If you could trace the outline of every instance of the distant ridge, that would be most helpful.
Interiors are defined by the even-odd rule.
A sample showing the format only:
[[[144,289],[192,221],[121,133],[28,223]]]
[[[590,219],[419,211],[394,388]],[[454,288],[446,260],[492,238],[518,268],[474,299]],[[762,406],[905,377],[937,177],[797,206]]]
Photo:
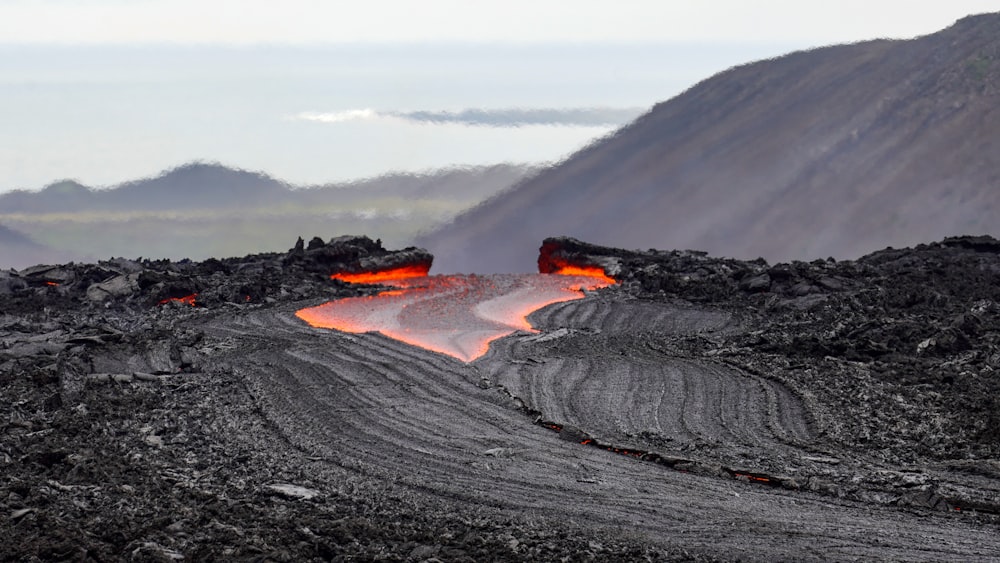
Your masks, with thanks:
[[[194,162],[174,168],[156,177],[124,183],[114,189],[94,192],[98,197],[116,201],[117,205],[130,209],[185,208],[248,207],[267,203],[279,199],[289,189],[288,185],[263,173],[229,168],[217,163]]]
[[[1000,234],[1000,13],[966,17],[941,32],[911,40],[877,40],[805,51],[729,69],[662,103],[614,135],[591,146],[462,215],[451,224],[417,239],[434,253],[439,269],[483,272],[532,270],[540,241],[549,236],[566,235],[599,244],[629,248],[691,248],[725,256],[779,260],[857,256],[889,245],[905,246],[959,234]]]
[[[397,247],[408,246],[417,232],[452,217],[499,191],[505,190],[536,169],[528,165],[508,164],[445,169],[418,173],[395,173],[355,181],[316,186],[294,186],[263,173],[230,168],[217,163],[192,162],[166,171],[152,177],[126,182],[110,188],[92,189],[73,180],[61,180],[38,191],[17,190],[0,194],[0,223],[30,239],[45,241],[64,261],[105,259],[113,256],[199,259],[281,250],[288,240],[318,234],[328,237],[361,232]],[[0,266],[26,267],[47,259],[49,254],[18,244],[19,252],[10,251]]]
[[[230,207],[254,205],[278,197],[288,189],[287,185],[264,174],[232,169],[219,164],[194,162],[168,170],[155,177],[125,182],[111,189],[93,190],[73,180],[63,180],[49,185],[37,192],[15,191],[0,194],[0,208],[6,213],[37,213],[74,212],[97,210],[146,210]]]
[[[369,198],[375,195],[390,197],[426,197],[451,195],[460,199],[479,201],[534,169],[527,165],[505,164],[436,170],[424,173],[391,173],[378,177],[318,186],[297,186],[276,179],[264,173],[231,168],[217,163],[191,162],[165,171],[152,177],[129,181],[104,189],[92,189],[73,180],[56,181],[39,191],[16,190],[0,194],[0,213],[54,213],[100,211],[152,211],[198,209],[234,209],[256,207],[299,201],[309,202],[332,201],[340,203],[361,197]]]

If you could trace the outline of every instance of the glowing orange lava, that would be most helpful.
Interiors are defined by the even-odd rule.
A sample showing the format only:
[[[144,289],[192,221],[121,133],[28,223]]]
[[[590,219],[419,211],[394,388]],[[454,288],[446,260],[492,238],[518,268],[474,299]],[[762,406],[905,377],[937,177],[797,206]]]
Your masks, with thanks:
[[[158,305],[163,305],[168,303],[172,301],[176,301],[190,305],[195,307],[195,303],[198,293],[187,295],[187,296],[176,298],[169,298],[159,301]]]
[[[605,271],[602,267],[596,265],[576,264],[572,263],[560,256],[554,256],[552,252],[552,248],[547,244],[540,249],[540,255],[538,261],[538,268],[541,273],[547,273],[570,276],[579,276],[597,279],[607,285],[613,285],[618,281],[607,275]]]
[[[770,479],[767,477],[759,476],[747,473],[743,473],[735,472],[733,476],[740,478],[744,478],[750,481],[758,482],[763,483],[770,483]]]
[[[519,330],[534,331],[526,317],[532,312],[550,304],[583,298],[582,289],[594,289],[607,286],[608,282],[588,276],[539,274],[495,275],[488,276],[458,275],[414,276],[411,270],[405,270],[402,277],[386,277],[379,281],[395,287],[373,296],[342,299],[298,311],[296,315],[312,326],[354,333],[377,332],[403,342],[470,362],[486,353],[490,342]]]
[[[573,276],[580,276],[594,278],[600,280],[608,285],[612,285],[618,282],[614,278],[607,276],[603,268],[595,266],[578,266],[566,264],[559,266],[553,273],[558,275]]]
[[[56,282],[51,281],[47,281],[44,283],[48,286],[59,286],[60,284]]]
[[[330,275],[331,279],[335,279],[351,283],[364,283],[375,284],[398,280],[428,276],[429,266],[419,265],[410,265],[392,269],[374,272],[348,273],[337,273]]]

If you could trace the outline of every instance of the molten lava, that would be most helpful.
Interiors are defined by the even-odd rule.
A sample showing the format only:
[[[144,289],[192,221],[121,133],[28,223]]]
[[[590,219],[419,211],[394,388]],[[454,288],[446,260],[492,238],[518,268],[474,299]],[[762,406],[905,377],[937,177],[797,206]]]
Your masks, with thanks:
[[[372,272],[350,273],[345,272],[332,274],[330,279],[335,279],[351,283],[356,283],[377,284],[386,282],[427,276],[429,271],[429,265],[409,265],[401,267],[387,270]]]
[[[743,478],[749,481],[763,483],[770,483],[771,479],[767,477],[746,473],[735,472],[734,476],[738,478]]]
[[[195,303],[198,293],[193,294],[181,297],[174,297],[161,300],[158,303],[159,305],[163,305],[173,301],[184,303],[195,307]]]
[[[300,310],[295,314],[312,326],[354,333],[376,332],[412,345],[452,356],[468,363],[486,353],[490,342],[518,330],[535,331],[525,318],[532,312],[549,304],[583,298],[582,289],[595,289],[611,285],[607,281],[589,276],[534,274],[479,276],[475,275],[456,275],[416,276],[411,269],[402,269],[402,277],[388,277],[389,273],[381,273],[379,281],[394,287],[376,295],[343,299]],[[368,277],[364,283],[371,283],[375,278]]]
[[[612,285],[618,282],[614,278],[607,276],[603,268],[595,266],[579,266],[566,264],[558,266],[556,270],[552,273],[559,275],[570,276],[580,276],[598,279],[609,285]]]

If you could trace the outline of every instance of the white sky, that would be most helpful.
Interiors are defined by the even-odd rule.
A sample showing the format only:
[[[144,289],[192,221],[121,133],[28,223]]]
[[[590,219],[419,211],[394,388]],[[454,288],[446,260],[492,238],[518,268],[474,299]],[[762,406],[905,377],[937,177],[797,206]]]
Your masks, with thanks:
[[[60,178],[73,178],[92,186],[109,186],[199,159],[265,172],[301,185],[377,175],[390,170],[425,170],[454,165],[558,160],[613,129],[609,127],[546,127],[495,128],[373,120],[321,123],[290,119],[301,114],[531,108],[647,108],[728,67],[805,48],[877,38],[906,38],[939,31],[965,15],[1000,10],[997,0],[905,1],[669,0],[0,0],[0,192],[18,188],[36,189]]]
[[[966,15],[999,10],[996,0],[960,0],[925,2],[886,0],[805,1],[801,0],[685,0],[513,0],[493,1],[455,0],[133,0],[0,0],[0,43],[215,43],[234,44],[267,43],[420,42],[432,41],[523,42],[761,41],[765,42],[808,41],[818,45],[882,37],[902,38],[931,33]]]

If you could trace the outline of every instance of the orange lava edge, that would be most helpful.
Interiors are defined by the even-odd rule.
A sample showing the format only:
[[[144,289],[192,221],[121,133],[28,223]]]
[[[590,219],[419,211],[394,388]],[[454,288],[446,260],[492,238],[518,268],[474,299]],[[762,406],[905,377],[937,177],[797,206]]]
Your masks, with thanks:
[[[187,296],[176,298],[169,298],[159,301],[158,305],[163,305],[168,303],[172,301],[176,301],[184,303],[195,307],[195,302],[198,294],[196,293]]]
[[[576,276],[583,276],[597,279],[608,285],[614,285],[618,281],[607,275],[602,268],[595,266],[585,266],[563,265],[553,272],[555,275]]]
[[[581,275],[595,279],[594,284],[576,283],[565,286],[563,295],[540,301],[527,303],[513,312],[507,322],[512,328],[508,331],[499,333],[483,341],[473,355],[457,354],[453,351],[437,347],[431,343],[414,338],[404,330],[374,330],[361,328],[346,320],[333,319],[320,313],[323,305],[298,310],[295,315],[311,326],[356,334],[371,332],[377,332],[404,343],[438,353],[451,356],[465,362],[471,362],[487,353],[492,342],[518,330],[535,331],[526,318],[532,313],[551,304],[580,299],[584,297],[582,289],[595,289],[616,283],[614,279],[606,276],[600,268],[594,268]],[[366,277],[367,283],[384,283],[425,276],[411,275],[420,268],[403,268],[387,271],[376,280],[372,277]],[[405,287],[401,289],[388,289],[375,295],[347,299],[374,300],[404,296],[413,291],[422,290],[422,287]],[[581,276],[576,273],[561,273],[565,276]]]
[[[379,283],[388,281],[427,276],[430,268],[418,265],[411,265],[402,267],[380,271],[353,273],[343,272],[332,274],[329,278],[352,283]]]

